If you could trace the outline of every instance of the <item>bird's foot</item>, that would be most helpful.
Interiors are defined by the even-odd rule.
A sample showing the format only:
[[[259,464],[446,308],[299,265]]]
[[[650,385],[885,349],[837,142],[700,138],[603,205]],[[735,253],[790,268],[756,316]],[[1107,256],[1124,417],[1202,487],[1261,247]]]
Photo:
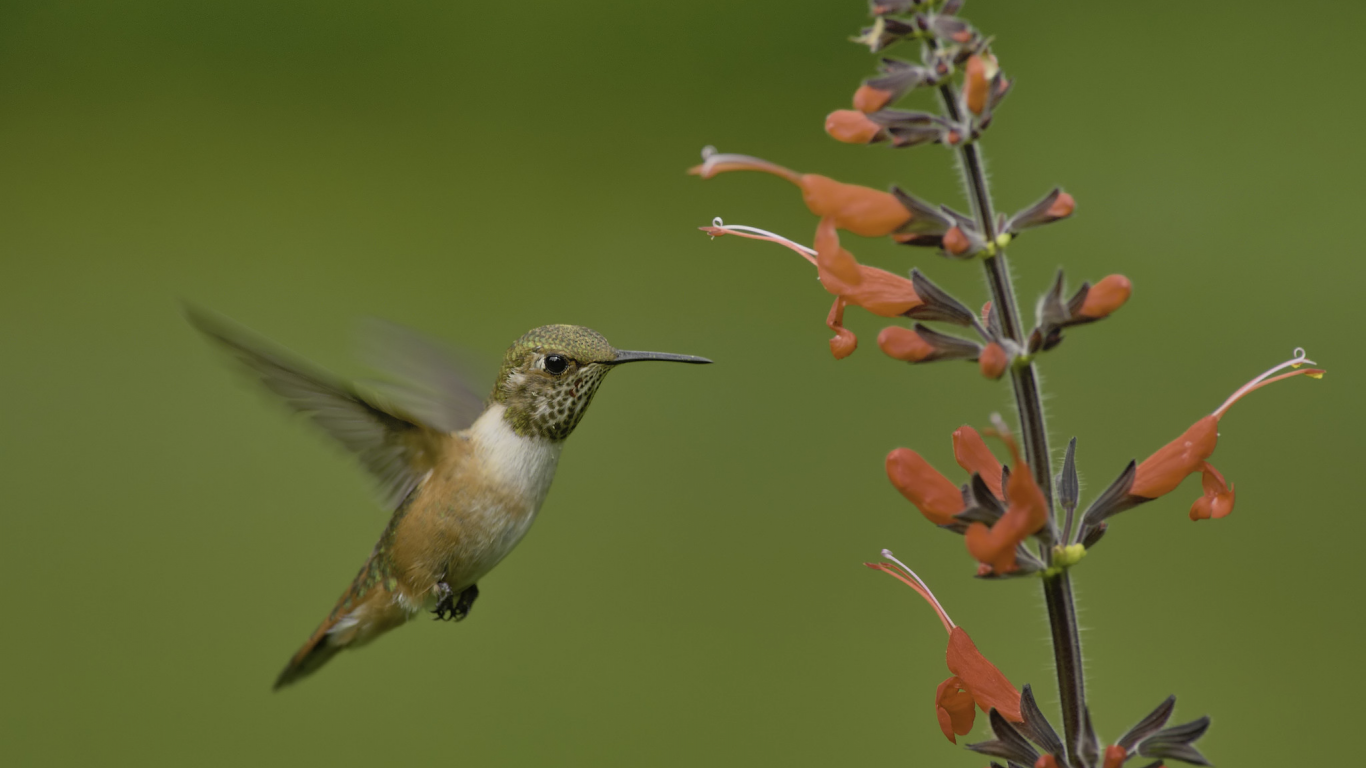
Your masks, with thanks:
[[[479,593],[477,585],[471,585],[456,595],[450,586],[444,582],[439,582],[436,586],[438,601],[433,611],[436,620],[447,620],[460,621],[467,616]]]

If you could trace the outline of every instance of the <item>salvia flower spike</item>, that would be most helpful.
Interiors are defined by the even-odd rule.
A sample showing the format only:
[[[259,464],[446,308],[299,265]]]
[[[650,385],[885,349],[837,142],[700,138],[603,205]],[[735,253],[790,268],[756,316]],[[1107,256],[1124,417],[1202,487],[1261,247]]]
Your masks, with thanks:
[[[820,220],[812,248],[766,231],[716,223],[705,231],[775,242],[795,251],[816,267],[821,285],[835,297],[825,323],[836,333],[829,346],[837,359],[854,352],[858,339],[844,325],[844,310],[854,304],[882,317],[909,317],[916,324],[886,326],[878,336],[878,348],[895,359],[915,363],[955,359],[976,361],[983,377],[1009,379],[1019,417],[1019,445],[999,416],[990,432],[1005,442],[1011,461],[1004,467],[975,429],[965,426],[953,433],[954,458],[970,477],[957,486],[915,451],[899,447],[886,456],[886,473],[896,489],[936,526],[963,535],[981,578],[1040,574],[1053,642],[1062,734],[1044,719],[1028,685],[1022,694],[979,653],[965,631],[953,622],[923,580],[885,549],[886,562],[866,564],[909,585],[932,606],[950,637],[945,659],[951,675],[935,691],[935,711],[941,731],[952,742],[971,731],[977,707],[986,712],[996,739],[967,747],[998,759],[992,768],[1120,768],[1136,758],[1158,759],[1143,768],[1160,768],[1173,760],[1208,765],[1193,743],[1207,730],[1209,718],[1167,727],[1175,702],[1170,698],[1113,744],[1102,749],[1086,701],[1081,648],[1069,569],[1106,533],[1108,517],[1172,492],[1191,474],[1200,473],[1202,495],[1190,508],[1191,519],[1221,518],[1233,511],[1234,486],[1208,460],[1217,446],[1219,423],[1237,401],[1259,388],[1298,374],[1318,378],[1324,373],[1301,351],[1234,391],[1219,407],[1140,463],[1134,461],[1082,511],[1074,438],[1067,447],[1060,472],[1054,465],[1035,362],[1059,344],[1068,329],[1108,318],[1132,299],[1133,283],[1121,273],[1082,283],[1068,299],[1061,271],[1037,306],[1035,328],[1024,327],[1005,249],[1020,235],[1075,215],[1076,199],[1059,187],[1010,216],[996,209],[988,187],[980,138],[1015,82],[1005,76],[989,37],[959,15],[964,0],[869,0],[873,21],[854,40],[875,52],[898,43],[920,45],[917,62],[888,58],[853,91],[852,108],[827,107],[824,131],[841,142],[863,145],[881,143],[900,149],[939,144],[956,154],[971,214],[920,199],[895,185],[887,192],[789,169],[758,157],[703,151],[703,162],[688,172],[706,178],[732,171],[757,171],[777,176],[799,188],[806,207]],[[924,276],[912,270],[911,280],[863,265],[839,244],[839,230],[913,246],[935,248],[959,267],[974,261],[984,270],[989,295],[979,315]],[[942,112],[901,109],[897,103],[915,89],[936,90]],[[950,323],[977,333],[980,339],[965,339],[928,327],[925,323]]]

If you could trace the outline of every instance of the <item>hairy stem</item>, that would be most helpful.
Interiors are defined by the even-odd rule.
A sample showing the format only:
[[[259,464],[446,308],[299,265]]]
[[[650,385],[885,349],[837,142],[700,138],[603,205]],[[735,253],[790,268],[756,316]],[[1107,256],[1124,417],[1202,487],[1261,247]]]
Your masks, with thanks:
[[[1079,767],[1085,765],[1078,749],[1084,725],[1085,699],[1083,669],[1075,606],[1068,571],[1043,579],[1053,645],[1069,764]],[[1037,375],[1032,361],[1029,365],[1011,367],[1011,379],[1028,464],[1036,481],[1050,504],[1050,526],[1053,502],[1051,459]],[[974,141],[966,141],[958,147],[964,181],[977,224],[988,243],[996,243],[995,214],[987,185],[979,144]],[[1003,334],[1024,347],[1024,333],[1004,251],[998,249],[996,255],[984,259],[983,263],[994,306],[1000,318]],[[962,122],[956,90],[950,85],[942,85],[939,90],[947,116],[955,122]],[[1051,552],[1044,552],[1045,558],[1051,561]]]

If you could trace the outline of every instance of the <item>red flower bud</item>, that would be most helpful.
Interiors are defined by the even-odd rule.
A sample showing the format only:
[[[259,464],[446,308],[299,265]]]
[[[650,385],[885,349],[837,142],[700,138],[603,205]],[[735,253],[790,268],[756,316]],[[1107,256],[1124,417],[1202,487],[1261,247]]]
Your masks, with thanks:
[[[862,113],[871,113],[883,109],[892,99],[894,95],[891,91],[883,90],[868,84],[863,84],[856,91],[853,98],[853,106]]]
[[[923,362],[933,355],[937,350],[912,329],[894,326],[884,328],[880,333],[877,340],[880,349],[886,354],[895,359],[907,362]]]
[[[898,448],[889,453],[886,459],[886,469],[889,479],[905,498],[915,505],[926,518],[936,525],[947,525],[954,522],[953,516],[965,509],[960,489],[935,469],[915,451],[905,448]]]
[[[1077,315],[1089,319],[1100,319],[1108,316],[1126,303],[1131,294],[1132,286],[1131,281],[1125,276],[1116,274],[1107,276],[1091,286]]]
[[[984,377],[995,380],[1001,377],[1009,365],[1010,359],[1002,346],[995,342],[991,342],[983,350],[979,357],[979,369]]]
[[[839,142],[854,144],[868,144],[885,137],[883,126],[870,120],[863,112],[852,110],[838,110],[827,115],[824,131]]]
[[[1127,750],[1122,746],[1116,745],[1107,746],[1104,756],[1103,768],[1121,768],[1128,757]]]
[[[1034,763],[1034,768],[1059,768],[1059,764],[1054,756],[1050,754],[1046,754],[1039,757],[1039,759]]]

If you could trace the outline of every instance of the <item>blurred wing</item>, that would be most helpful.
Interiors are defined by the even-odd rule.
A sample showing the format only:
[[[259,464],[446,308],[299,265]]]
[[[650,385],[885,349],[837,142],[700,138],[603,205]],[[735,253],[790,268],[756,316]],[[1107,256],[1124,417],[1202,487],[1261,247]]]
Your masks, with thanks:
[[[295,410],[308,416],[349,450],[357,454],[363,466],[377,478],[382,501],[387,509],[395,509],[422,480],[440,457],[443,435],[436,429],[393,409],[383,409],[365,400],[326,373],[309,371],[306,365],[294,362],[268,349],[242,329],[195,308],[186,307],[186,317],[193,326],[237,357],[272,391],[281,396]]]
[[[361,356],[370,366],[386,376],[386,381],[364,382],[384,396],[385,400],[442,432],[456,432],[469,427],[484,409],[483,399],[470,386],[469,366],[457,352],[444,344],[405,327],[381,320],[369,319],[364,324],[361,335]]]

